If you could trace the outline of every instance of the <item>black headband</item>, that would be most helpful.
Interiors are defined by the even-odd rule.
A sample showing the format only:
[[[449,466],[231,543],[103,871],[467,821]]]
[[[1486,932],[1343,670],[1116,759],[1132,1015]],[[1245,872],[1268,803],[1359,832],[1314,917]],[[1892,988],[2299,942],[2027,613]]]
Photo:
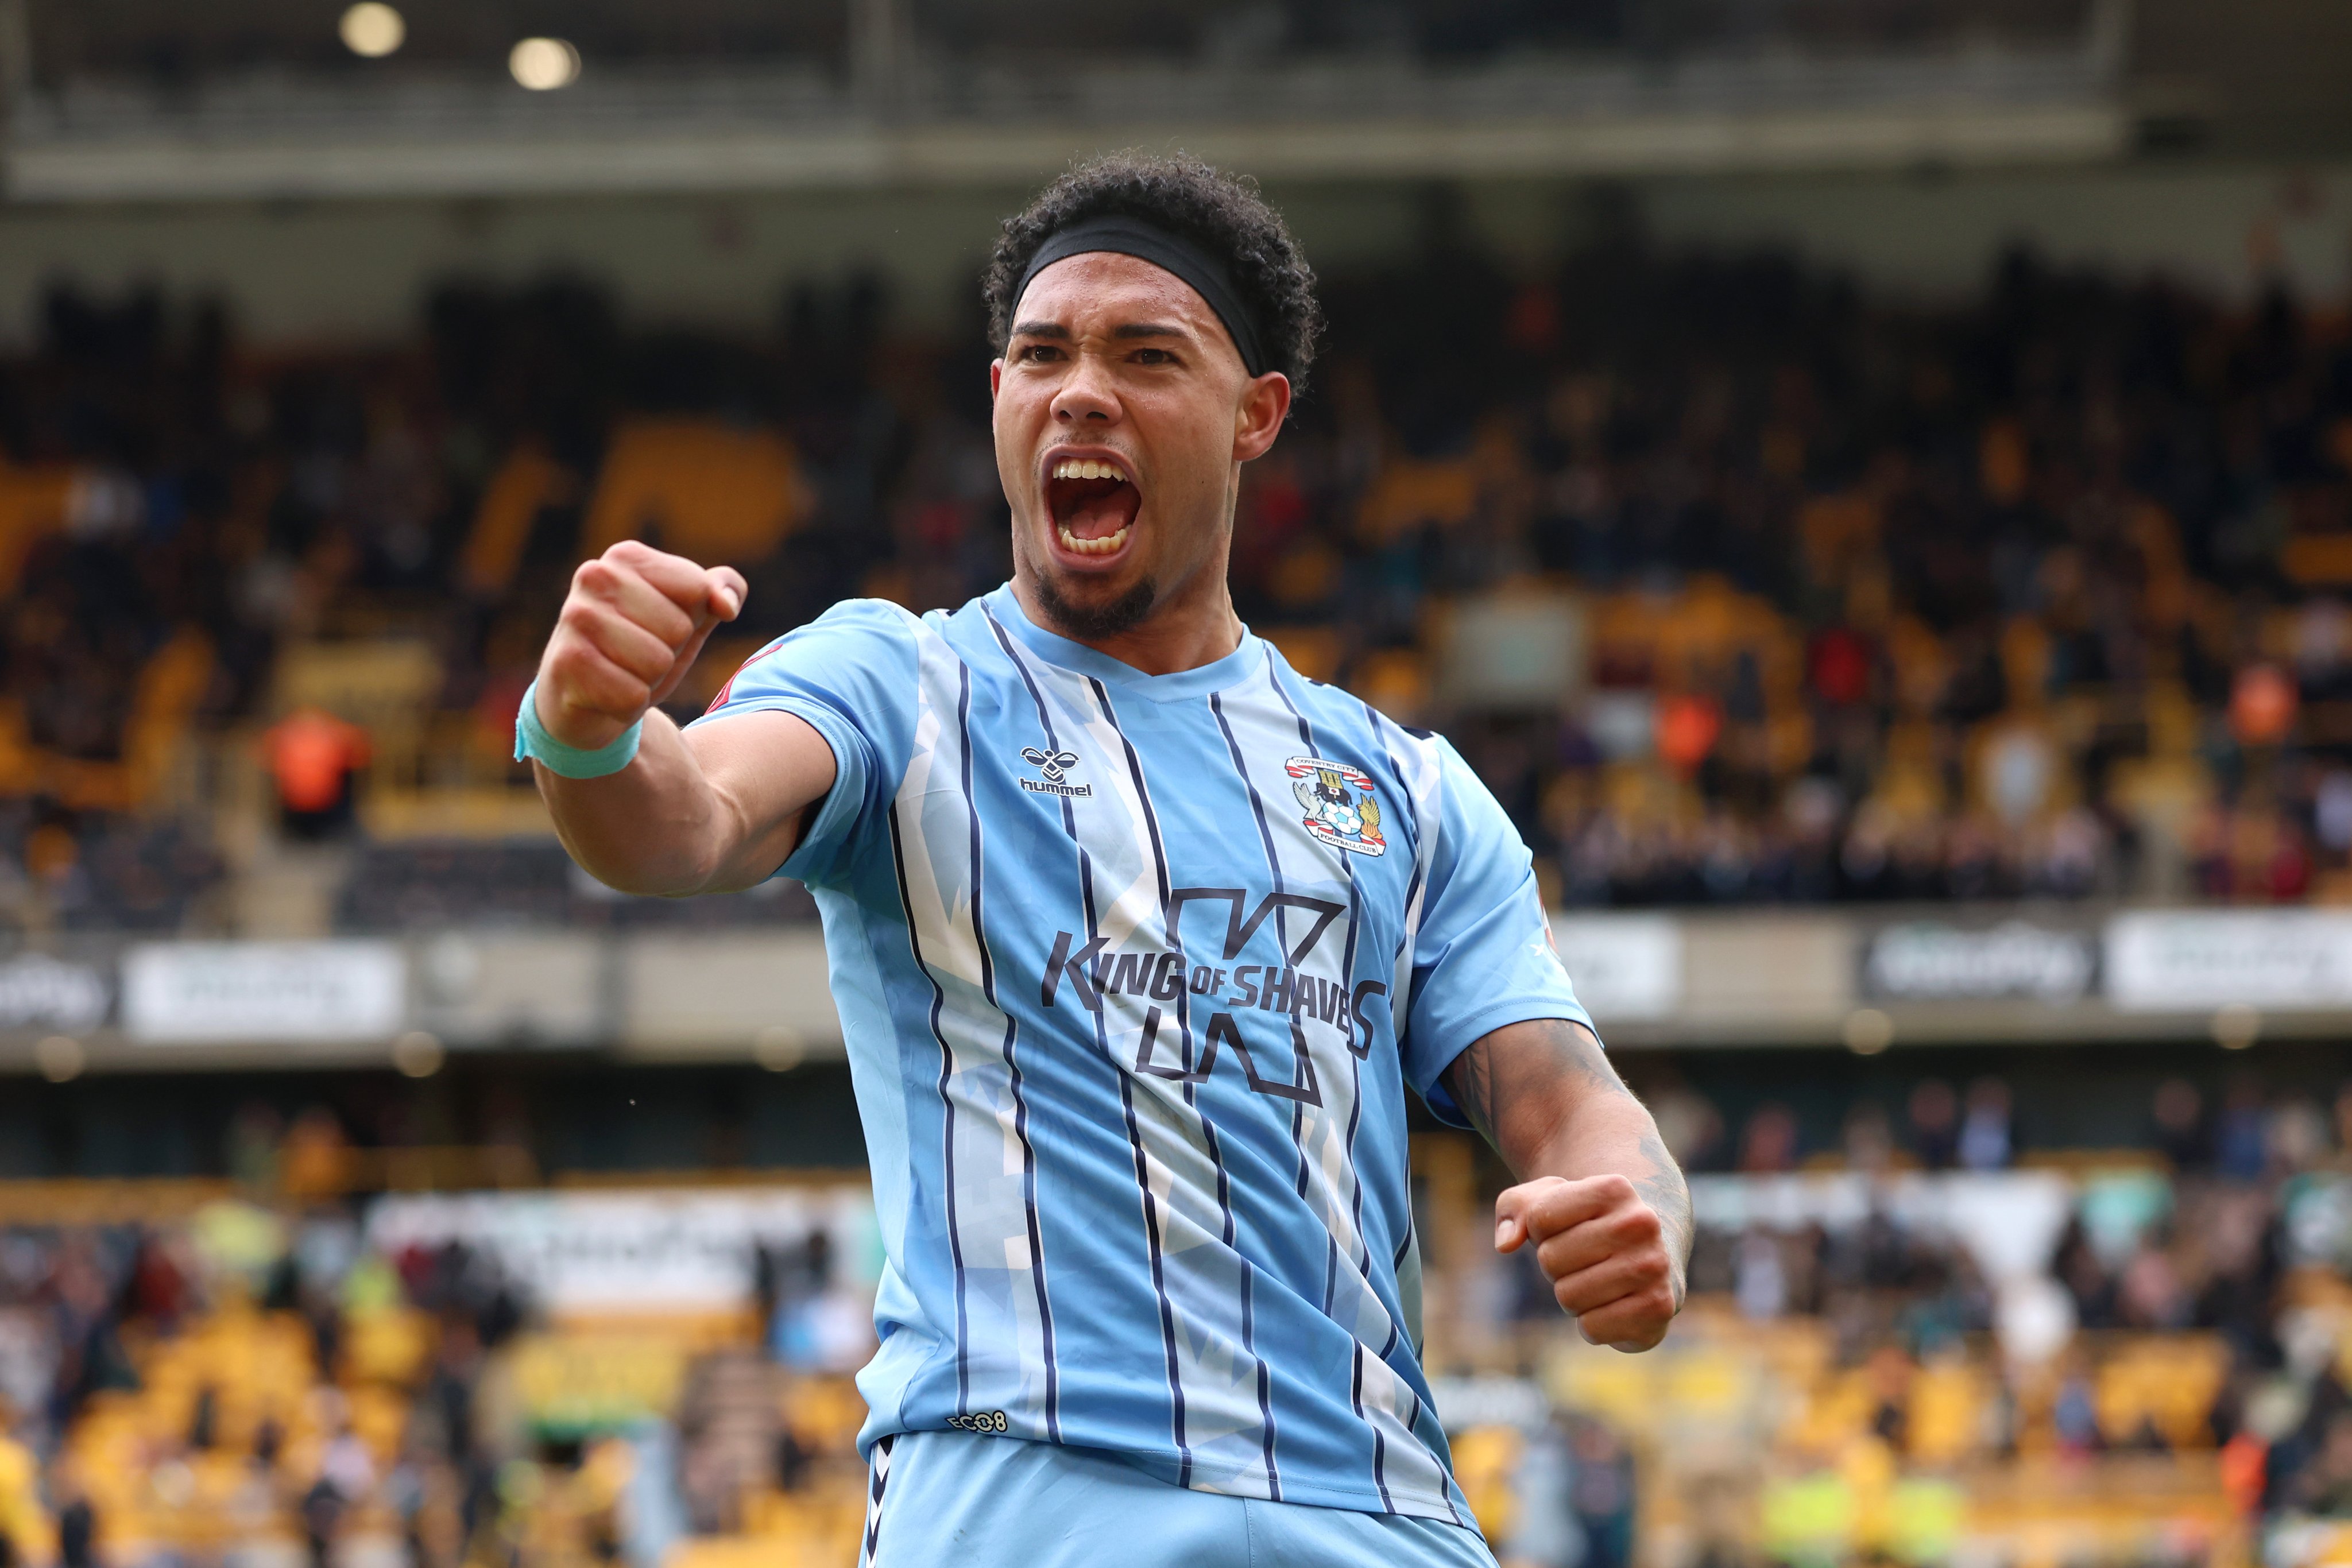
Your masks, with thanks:
[[[1248,372],[1254,377],[1266,371],[1255,317],[1244,305],[1224,262],[1188,238],[1139,217],[1105,214],[1080,220],[1048,235],[1029,261],[1014,295],[1015,306],[1039,271],[1062,259],[1089,252],[1111,252],[1133,256],[1160,267],[1189,284],[1222,319]]]

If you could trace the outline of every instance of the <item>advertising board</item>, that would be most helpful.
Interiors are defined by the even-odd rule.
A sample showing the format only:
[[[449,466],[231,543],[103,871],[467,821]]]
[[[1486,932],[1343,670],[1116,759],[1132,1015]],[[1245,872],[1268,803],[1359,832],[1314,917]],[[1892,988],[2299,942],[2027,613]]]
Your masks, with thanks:
[[[186,942],[142,944],[127,949],[122,961],[122,1025],[132,1040],[148,1044],[350,1041],[388,1039],[403,1027],[406,1000],[406,964],[401,949],[394,944],[360,939],[303,942]]]

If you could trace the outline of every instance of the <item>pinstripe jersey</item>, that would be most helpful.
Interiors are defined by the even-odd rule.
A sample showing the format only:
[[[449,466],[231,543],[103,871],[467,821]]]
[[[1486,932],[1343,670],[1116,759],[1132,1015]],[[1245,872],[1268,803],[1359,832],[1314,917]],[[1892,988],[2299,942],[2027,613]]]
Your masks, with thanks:
[[[1179,1485],[1271,1499],[1466,1521],[1417,1353],[1420,1274],[1408,1176],[1407,1086],[1456,1122],[1440,1071],[1488,1030],[1535,1017],[1588,1020],[1552,949],[1528,852],[1490,795],[1444,740],[1399,727],[1343,691],[1302,678],[1255,635],[1209,666],[1153,677],[1030,623],[1009,588],[922,618],[877,601],[846,601],[747,661],[698,724],[773,708],[810,722],[835,751],[838,778],[781,873],[804,880],[819,902],[887,1257],[875,1307],[880,1348],[858,1381],[871,1410],[861,1445],[898,1431],[951,1427],[1108,1449]]]

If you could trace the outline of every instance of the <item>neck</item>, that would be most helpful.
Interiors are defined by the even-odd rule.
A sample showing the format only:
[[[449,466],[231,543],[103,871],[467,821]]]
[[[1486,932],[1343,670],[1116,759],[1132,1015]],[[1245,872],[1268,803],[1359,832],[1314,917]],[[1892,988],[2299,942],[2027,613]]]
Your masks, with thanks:
[[[1103,637],[1081,637],[1045,612],[1035,591],[1034,579],[1018,561],[1011,587],[1024,612],[1034,624],[1099,652],[1150,676],[1175,674],[1209,664],[1232,653],[1240,644],[1244,626],[1234,612],[1223,570],[1196,572],[1192,580],[1163,599],[1141,622],[1122,632]]]

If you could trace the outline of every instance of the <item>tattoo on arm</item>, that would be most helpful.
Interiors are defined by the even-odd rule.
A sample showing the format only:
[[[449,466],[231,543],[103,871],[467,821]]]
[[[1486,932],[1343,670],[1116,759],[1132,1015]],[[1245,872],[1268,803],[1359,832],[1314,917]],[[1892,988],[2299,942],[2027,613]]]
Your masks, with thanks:
[[[1507,1112],[1531,1083],[1569,1080],[1582,1091],[1623,1092],[1622,1082],[1593,1043],[1591,1035],[1566,1019],[1543,1019],[1493,1031],[1474,1042],[1447,1071],[1455,1099],[1478,1131],[1509,1159],[1514,1153],[1505,1144],[1504,1123]]]
[[[1686,1181],[1653,1125],[1641,1138],[1641,1154],[1650,1164],[1649,1172],[1630,1176],[1637,1192],[1658,1218],[1665,1237],[1669,1257],[1674,1260],[1674,1295],[1678,1310],[1686,1292],[1686,1271],[1696,1231]]]
[[[1447,1081],[1459,1105],[1521,1178],[1555,1173],[1552,1145],[1569,1132],[1580,1111],[1606,1103],[1638,1118],[1638,1132],[1624,1174],[1665,1229],[1669,1253],[1676,1261],[1676,1298],[1683,1290],[1680,1265],[1686,1262],[1694,1231],[1687,1185],[1649,1114],[1619,1077],[1590,1029],[1567,1019],[1543,1019],[1506,1026],[1475,1041],[1448,1069]]]

